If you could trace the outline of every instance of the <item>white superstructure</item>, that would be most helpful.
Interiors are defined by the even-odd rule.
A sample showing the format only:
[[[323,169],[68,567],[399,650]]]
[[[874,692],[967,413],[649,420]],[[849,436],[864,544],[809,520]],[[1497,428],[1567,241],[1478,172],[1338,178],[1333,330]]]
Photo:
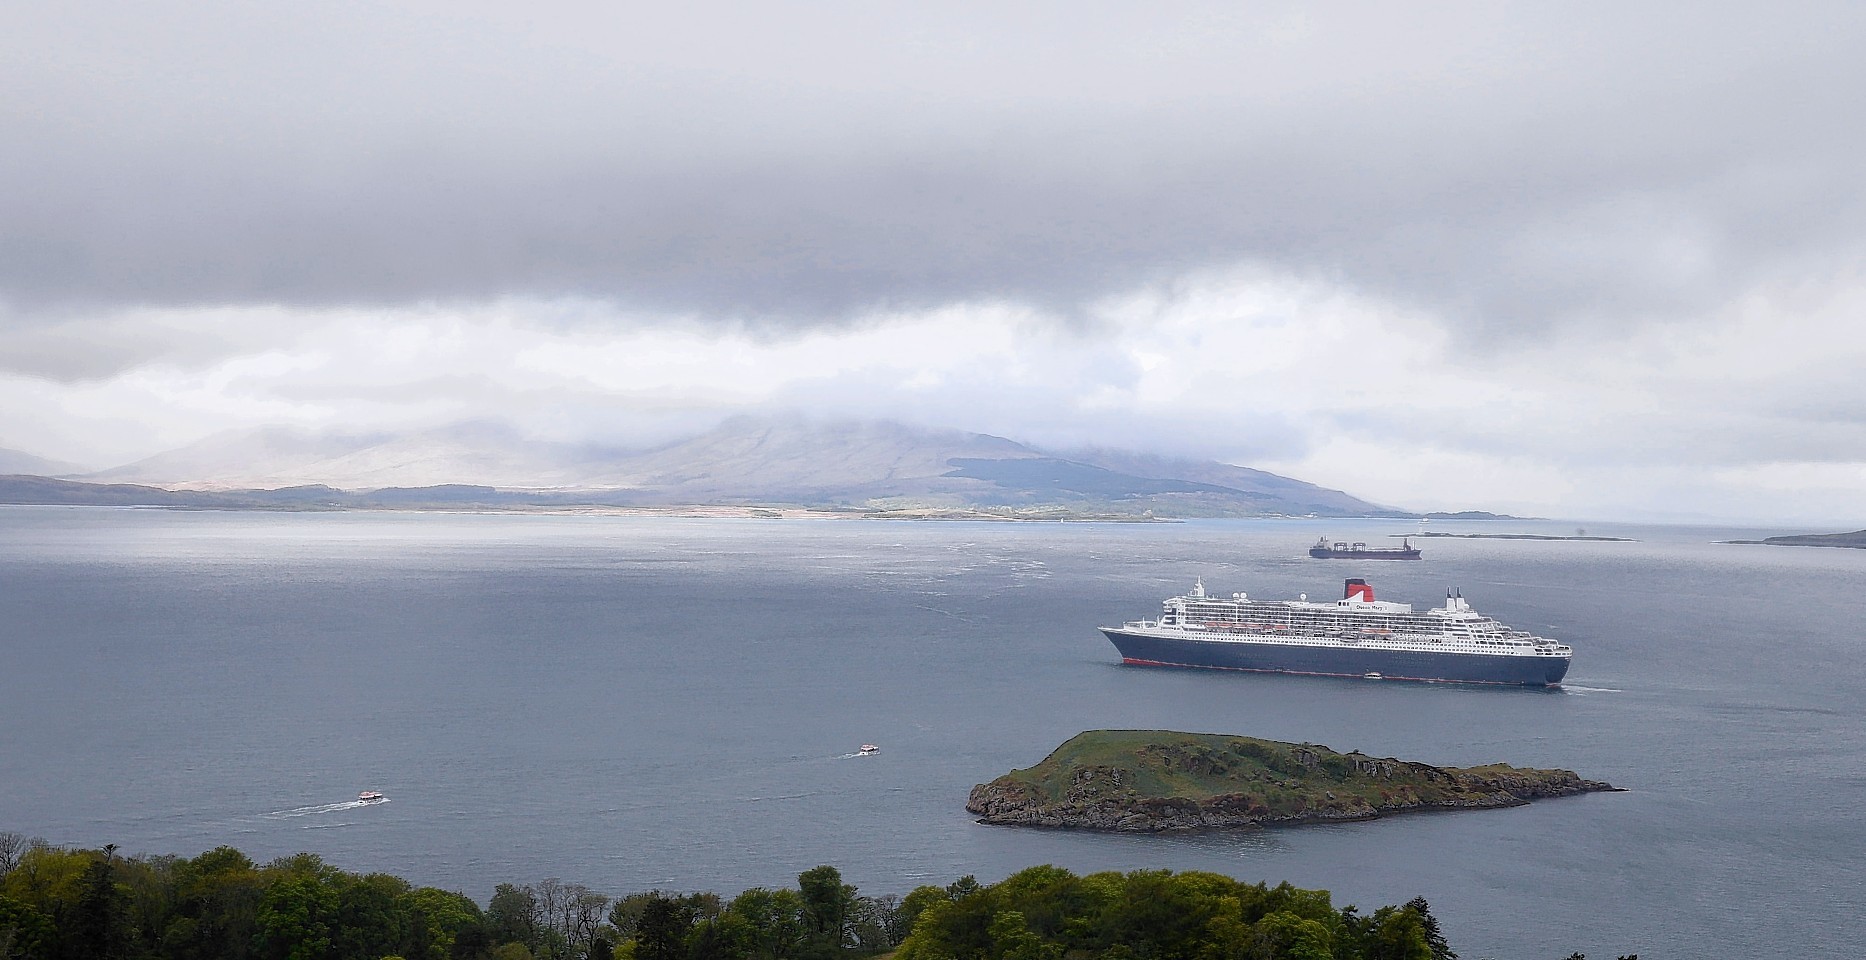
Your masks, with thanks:
[[[1244,592],[1224,598],[1208,597],[1200,580],[1189,594],[1165,600],[1160,620],[1130,622],[1125,627],[1149,632],[1197,634],[1206,639],[1230,638],[1311,645],[1361,645],[1435,652],[1570,657],[1571,647],[1509,627],[1477,612],[1454,590],[1447,593],[1445,606],[1417,613],[1411,604],[1375,600],[1372,588],[1360,580],[1348,580],[1345,598],[1333,602],[1289,601],[1250,600]]]

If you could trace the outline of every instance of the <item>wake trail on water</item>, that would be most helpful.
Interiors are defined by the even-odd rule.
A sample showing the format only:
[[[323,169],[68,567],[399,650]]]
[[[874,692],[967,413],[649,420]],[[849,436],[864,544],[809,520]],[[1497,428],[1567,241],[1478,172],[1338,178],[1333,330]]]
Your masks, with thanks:
[[[263,818],[278,820],[346,811],[390,802],[386,799],[375,801],[365,801],[357,800],[302,807],[262,814]]]
[[[1619,693],[1625,691],[1618,689],[1593,687],[1570,684],[1563,684],[1562,688],[1564,692],[1570,692],[1582,694],[1593,693]]]

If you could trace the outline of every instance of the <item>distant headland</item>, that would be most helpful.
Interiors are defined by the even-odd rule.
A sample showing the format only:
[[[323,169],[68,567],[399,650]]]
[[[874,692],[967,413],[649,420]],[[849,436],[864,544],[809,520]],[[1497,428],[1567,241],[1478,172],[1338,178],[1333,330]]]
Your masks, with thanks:
[[[1422,538],[1496,539],[1503,540],[1563,541],[1634,542],[1638,542],[1631,538],[1580,534],[1572,535],[1555,535],[1516,533],[1452,533],[1431,531],[1405,534],[1392,534],[1393,537]]]
[[[1735,544],[1750,544],[1831,547],[1866,549],[1866,529],[1852,532],[1825,534],[1807,534],[1774,536],[1759,540],[1732,540],[1723,542]]]
[[[1571,771],[1522,768],[1501,764],[1456,768],[1335,751],[1327,747],[1236,736],[1152,730],[1100,730],[1077,734],[1032,768],[1015,771],[973,788],[965,808],[986,824],[1147,833],[1255,827],[1366,819],[1407,811],[1499,808],[1520,805],[1536,799],[1619,789],[1603,782],[1586,780]]]

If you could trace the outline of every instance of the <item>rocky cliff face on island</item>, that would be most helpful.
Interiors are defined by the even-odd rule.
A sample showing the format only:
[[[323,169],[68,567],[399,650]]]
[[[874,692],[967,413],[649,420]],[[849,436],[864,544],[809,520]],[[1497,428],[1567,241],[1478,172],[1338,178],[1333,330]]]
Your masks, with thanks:
[[[1571,771],[1519,768],[1503,764],[1458,768],[1334,751],[1326,747],[1233,736],[1153,731],[1092,731],[1070,739],[1036,767],[1011,773],[973,789],[966,806],[982,823],[1127,832],[1166,832],[1366,819],[1399,811],[1497,808],[1520,805],[1535,799],[1617,789],[1603,782],[1586,780]]]

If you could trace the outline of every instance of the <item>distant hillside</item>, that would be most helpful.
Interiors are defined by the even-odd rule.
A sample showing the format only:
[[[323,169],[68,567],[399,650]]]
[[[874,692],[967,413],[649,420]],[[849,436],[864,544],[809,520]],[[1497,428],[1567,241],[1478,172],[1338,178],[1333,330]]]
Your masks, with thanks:
[[[1170,477],[1243,493],[1264,503],[1279,505],[1277,512],[1293,515],[1372,515],[1409,516],[1415,515],[1379,507],[1340,491],[1252,468],[1217,462],[1152,456],[1097,449],[1067,455],[1078,461],[1129,475],[1145,477]]]
[[[990,485],[951,478],[953,458],[1012,460],[1040,456],[1034,451],[1010,440],[978,434],[918,429],[891,422],[813,422],[802,420],[737,417],[700,436],[616,460],[598,475],[587,478],[586,486],[639,491],[644,498],[660,501],[769,500],[800,503],[856,504],[889,497],[918,497],[940,505],[962,505]]]
[[[74,464],[52,460],[15,450],[0,448],[0,475],[16,475],[21,474],[43,476],[57,476],[81,472],[83,468]]]
[[[1173,516],[1340,515],[1400,515],[1346,494],[1264,472],[1218,464],[1097,454],[1095,459],[1052,454],[1008,439],[966,432],[927,430],[890,422],[814,423],[798,419],[771,420],[733,418],[708,434],[618,461],[613,472],[591,480],[593,486],[634,491],[642,502],[775,502],[874,509],[1057,506],[1085,512]]]
[[[0,503],[15,504],[114,506],[153,506],[202,509],[336,509],[345,505],[343,492],[320,486],[223,492],[168,489],[139,484],[97,484],[26,475],[0,475]]]
[[[827,422],[739,417],[695,437],[644,451],[533,441],[500,424],[472,423],[402,434],[317,434],[279,428],[218,436],[117,468],[76,477],[101,484],[225,493],[252,500],[258,491],[315,487],[352,491],[415,489],[407,497],[429,504],[440,487],[478,488],[471,501],[492,506],[591,504],[654,506],[702,504],[795,506],[876,512],[996,510],[1104,516],[1408,516],[1341,492],[1246,467],[1108,451],[1056,454],[990,435],[917,428],[890,422]],[[90,496],[73,487],[12,494],[64,498]],[[367,498],[345,493],[339,504],[354,507]],[[128,494],[119,490],[94,494],[106,503]]]
[[[76,477],[87,481],[136,483],[202,489],[233,489],[323,484],[351,490],[399,486],[425,486],[460,483],[505,487],[577,486],[593,472],[600,472],[615,452],[532,440],[499,423],[469,422],[436,429],[403,433],[322,433],[279,427],[221,434],[120,467]]]
[[[0,504],[120,506],[147,506],[183,509],[308,511],[362,509],[444,509],[467,508],[509,509],[617,505],[601,495],[561,495],[532,491],[504,491],[488,486],[450,484],[419,487],[394,487],[365,491],[346,491],[323,485],[221,490],[171,489],[141,484],[99,484],[35,476],[0,475]]]

